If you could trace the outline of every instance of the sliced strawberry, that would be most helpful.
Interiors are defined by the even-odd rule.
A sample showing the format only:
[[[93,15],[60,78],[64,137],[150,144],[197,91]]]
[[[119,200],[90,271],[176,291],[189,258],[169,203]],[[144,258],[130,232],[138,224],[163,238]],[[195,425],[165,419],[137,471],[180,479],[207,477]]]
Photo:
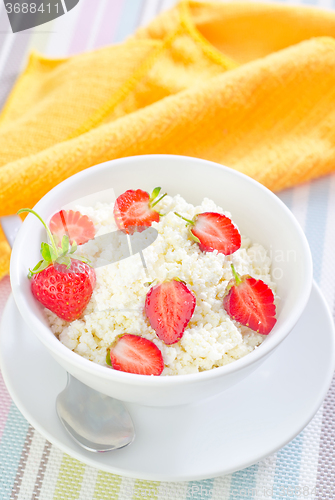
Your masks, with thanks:
[[[137,374],[146,375],[153,375],[157,376],[161,374],[164,368],[164,362],[161,352],[153,342],[137,335],[125,334],[119,338],[114,346],[110,350],[110,358],[112,367],[116,370]]]
[[[234,277],[229,283],[223,301],[224,308],[230,317],[243,325],[248,327],[261,334],[266,335],[271,331],[277,321],[275,317],[276,311],[276,307],[274,303],[274,296],[272,290],[261,280],[257,280],[247,275],[240,277],[232,265]]]
[[[115,221],[119,229],[128,234],[134,234],[134,232],[141,232],[152,225],[152,222],[159,222],[160,214],[152,208],[165,196],[165,194],[156,201],[161,188],[155,188],[151,196],[146,192],[139,189],[137,190],[129,190],[119,196],[115,202],[114,213]]]
[[[61,242],[63,235],[68,235],[71,244],[75,241],[77,245],[81,245],[94,238],[96,231],[93,223],[88,216],[82,214],[78,211],[66,211],[62,210],[52,216],[49,225],[52,234],[57,236],[59,242]]]
[[[226,255],[230,255],[239,249],[241,245],[241,237],[239,232],[230,219],[222,214],[211,212],[207,212],[196,215],[192,220],[186,219],[175,212],[175,214],[185,220],[191,228],[188,230],[193,240],[197,242],[201,251],[206,252],[212,252],[215,250]]]
[[[168,345],[174,344],[182,338],[184,331],[192,316],[196,305],[196,299],[194,295],[183,282],[176,279],[164,282],[151,288],[147,294],[145,304],[145,311],[152,327],[155,331],[159,339]]]

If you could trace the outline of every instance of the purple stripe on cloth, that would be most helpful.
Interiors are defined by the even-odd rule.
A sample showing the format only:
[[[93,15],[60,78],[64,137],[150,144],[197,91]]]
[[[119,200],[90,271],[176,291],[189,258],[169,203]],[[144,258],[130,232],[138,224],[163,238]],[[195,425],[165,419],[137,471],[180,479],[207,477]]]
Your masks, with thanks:
[[[8,416],[10,411],[11,403],[11,399],[3,380],[3,379],[0,373],[0,444],[6,424]]]
[[[29,427],[21,454],[21,456],[17,471],[12,490],[11,496],[11,500],[17,500],[19,494],[22,481],[26,465],[30,450],[32,440],[35,432],[33,428],[30,425]]]
[[[0,282],[0,319],[2,314],[2,313],[8,299],[11,292],[11,289],[9,276],[5,276]]]
[[[91,30],[94,24],[94,21],[98,10],[97,3],[91,0],[82,0],[83,4],[81,5],[79,3],[79,8],[81,7],[81,11],[79,16],[74,30],[74,34],[69,48],[69,54],[81,52],[85,50],[89,39]]]
[[[44,478],[45,472],[48,462],[51,449],[52,446],[50,442],[46,441],[45,444],[42,456],[37,474],[35,482],[34,489],[31,500],[37,500],[40,498],[40,494]]]
[[[5,5],[3,5],[7,2],[0,2],[0,52],[5,40],[8,36],[12,36],[13,34],[12,30],[6,10]]]
[[[23,65],[24,60],[26,59],[29,51],[29,41],[34,31],[29,31],[29,32],[17,34],[8,34],[7,36],[14,37],[13,43],[4,64],[4,70],[0,80],[0,110],[1,110],[6,101],[9,94]]]
[[[5,428],[10,409],[11,403],[11,398],[4,383],[4,382],[2,377],[0,373],[0,444],[2,438],[3,432]],[[2,313],[8,298],[11,290],[9,277],[7,276],[0,281],[0,318],[1,320]]]
[[[163,4],[164,0],[158,0],[158,2],[156,10],[156,15],[159,15],[163,9]]]
[[[14,40],[10,51],[7,57],[5,64],[5,74],[4,76],[8,75],[17,74],[20,70],[22,66],[22,62],[27,55],[29,50],[29,42],[32,35],[33,31],[23,32],[19,34],[13,34],[8,36],[14,36]]]
[[[5,76],[7,77],[0,78],[0,113],[2,109],[14,85],[18,75],[16,74],[13,74],[9,75]]]
[[[2,9],[0,6],[0,41],[1,43],[0,48],[3,44],[4,40],[6,36],[11,33],[11,29],[8,17],[5,9],[2,5]]]
[[[114,38],[123,6],[125,0],[114,0],[113,2],[109,1],[106,6],[104,11],[103,20],[100,27],[99,32],[96,38],[94,46],[99,47],[111,44],[114,40]]]

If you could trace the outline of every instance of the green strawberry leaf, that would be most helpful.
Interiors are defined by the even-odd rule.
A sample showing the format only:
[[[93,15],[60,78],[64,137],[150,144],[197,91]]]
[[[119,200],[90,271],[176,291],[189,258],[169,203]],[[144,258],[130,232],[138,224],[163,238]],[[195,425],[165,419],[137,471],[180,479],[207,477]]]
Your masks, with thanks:
[[[189,229],[189,234],[193,241],[194,241],[199,244],[201,243],[198,237],[196,237],[193,233],[191,229]]]
[[[83,256],[75,256],[75,259],[78,260],[79,260],[86,264],[90,265],[90,263],[91,261],[87,258]]]
[[[159,194],[161,190],[161,187],[156,187],[153,191],[150,197],[150,202],[152,202]]]
[[[62,239],[61,245],[62,249],[62,252],[65,256],[66,253],[68,253],[69,247],[70,246],[69,241],[69,237],[66,235],[64,235]]]
[[[147,287],[151,286],[153,283],[157,282],[157,279],[155,279],[150,282],[145,282],[143,285]]]
[[[51,262],[52,261],[51,252],[52,247],[47,243],[43,242],[41,244],[41,254],[44,260],[47,261]]]
[[[70,254],[72,254],[76,251],[78,247],[76,242],[74,241],[73,240],[73,245],[72,243]]]
[[[47,268],[48,266],[49,268],[50,262],[45,261],[44,260],[38,270],[38,272],[40,272]]]
[[[30,280],[34,274],[38,274],[49,266],[51,262],[50,261],[42,260],[38,262],[38,264],[32,269],[33,270],[29,269],[28,277]]]
[[[49,245],[50,251],[51,259],[53,262],[56,261],[59,255],[59,253],[52,247],[54,246]]]
[[[153,203],[150,202],[150,207],[152,208],[156,205],[166,196],[167,196],[167,193],[166,193],[163,195]],[[159,190],[161,189],[160,187]],[[152,199],[151,201],[153,201]]]
[[[52,236],[56,247],[59,247],[60,245],[60,239],[58,235],[54,234]]]
[[[28,278],[30,279],[33,275],[34,273],[35,275],[35,271],[37,271],[41,265],[43,261],[44,260],[40,260],[37,264],[32,270],[29,268]]]
[[[110,366],[112,366],[111,360],[110,357],[110,350],[111,349],[107,348],[106,360],[106,364]]]
[[[175,280],[175,281],[183,283],[185,285],[187,285],[187,283],[179,278],[180,277],[174,277],[173,280]]]
[[[57,259],[57,263],[63,265],[64,265],[68,268],[67,269],[71,266],[71,257],[70,259],[69,255],[64,255],[66,256],[61,256]]]

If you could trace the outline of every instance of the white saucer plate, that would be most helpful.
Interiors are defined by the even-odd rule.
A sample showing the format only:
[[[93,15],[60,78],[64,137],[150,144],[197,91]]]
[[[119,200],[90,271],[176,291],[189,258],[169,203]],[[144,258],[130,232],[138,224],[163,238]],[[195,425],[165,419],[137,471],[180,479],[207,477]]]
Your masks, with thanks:
[[[251,465],[281,448],[295,437],[308,423],[320,407],[330,385],[335,367],[335,341],[333,322],[328,308],[318,287],[314,284],[307,307],[295,328],[272,355],[248,378],[218,396],[191,405],[163,408],[126,404],[135,424],[136,436],[134,443],[124,449],[102,454],[88,452],[73,442],[58,420],[55,408],[56,395],[66,386],[66,373],[54,360],[25,324],[18,311],[12,297],[8,301],[1,324],[0,337],[1,369],[7,387],[16,405],[31,425],[53,444],[73,457],[89,465],[111,473],[148,480],[167,481],[199,480],[231,473]]]

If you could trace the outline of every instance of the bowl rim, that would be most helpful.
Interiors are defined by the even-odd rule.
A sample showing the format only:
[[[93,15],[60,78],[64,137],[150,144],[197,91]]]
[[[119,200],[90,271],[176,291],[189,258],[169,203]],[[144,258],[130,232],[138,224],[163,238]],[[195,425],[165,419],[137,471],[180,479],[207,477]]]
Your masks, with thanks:
[[[56,357],[60,357],[65,362],[89,374],[108,380],[125,384],[151,387],[162,386],[171,386],[182,384],[191,384],[231,374],[249,367],[264,358],[282,342],[292,329],[300,317],[305,308],[312,289],[313,275],[313,268],[311,252],[304,232],[292,213],[288,208],[274,193],[254,179],[232,168],[210,161],[182,155],[155,154],[126,157],[107,161],[96,165],[72,175],[57,185],[41,198],[33,209],[39,213],[40,207],[44,208],[50,195],[55,198],[65,185],[78,182],[88,174],[106,169],[115,168],[125,163],[155,161],[165,159],[175,159],[195,162],[199,164],[210,166],[215,169],[223,171],[255,186],[267,194],[273,201],[279,205],[291,222],[299,236],[305,264],[305,285],[294,309],[280,330],[257,348],[241,358],[223,366],[191,374],[171,375],[162,377],[133,374],[111,369],[91,361],[76,353],[61,343],[48,327],[42,324],[29,308],[25,301],[24,294],[20,292],[19,281],[20,270],[18,260],[23,247],[20,243],[28,229],[33,216],[29,213],[20,229],[13,247],[10,265],[10,276],[13,295],[20,313],[28,325],[39,339]]]

